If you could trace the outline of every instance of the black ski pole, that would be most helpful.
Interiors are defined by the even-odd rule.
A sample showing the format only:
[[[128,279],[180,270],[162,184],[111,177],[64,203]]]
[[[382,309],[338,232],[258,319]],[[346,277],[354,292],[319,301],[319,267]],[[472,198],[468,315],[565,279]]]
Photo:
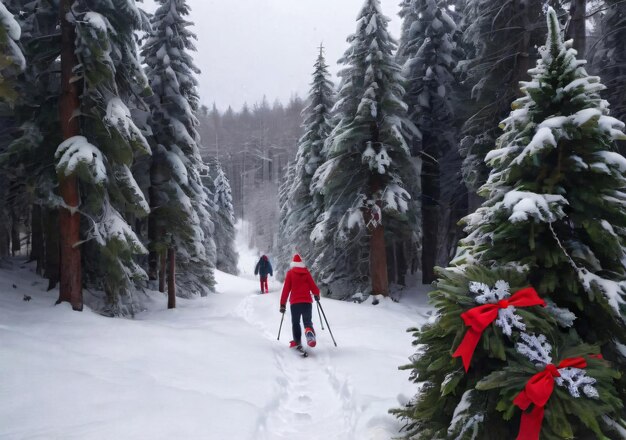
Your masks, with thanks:
[[[330,327],[324,311],[323,308],[319,302],[318,301],[318,305],[325,320],[329,331],[332,339],[334,343],[335,347],[337,347],[337,344],[332,333],[332,331]]]
[[[280,324],[279,329],[277,340],[280,340],[280,335],[281,331],[284,318],[285,313],[283,311]]]
[[[320,319],[321,329],[324,330],[324,327],[322,317],[320,312],[320,308],[319,301],[315,301],[317,302],[317,307],[319,319]]]

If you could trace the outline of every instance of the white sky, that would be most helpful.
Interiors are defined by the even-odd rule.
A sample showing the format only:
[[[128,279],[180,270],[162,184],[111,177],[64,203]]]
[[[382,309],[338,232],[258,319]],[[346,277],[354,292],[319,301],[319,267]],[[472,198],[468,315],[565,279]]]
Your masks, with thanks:
[[[194,56],[197,66],[203,71],[198,80],[202,103],[210,106],[214,101],[222,111],[230,105],[236,110],[240,109],[244,102],[251,104],[260,100],[265,93],[270,104],[276,99],[286,103],[294,92],[304,98],[308,91],[318,46],[322,41],[326,49],[327,62],[334,74],[338,69],[336,62],[347,48],[346,37],[356,30],[356,17],[364,0],[187,0],[192,10],[190,18],[195,24],[194,32],[198,35],[197,47],[198,51]],[[400,21],[398,14],[400,0],[381,0],[384,13],[391,19],[390,30],[395,39],[399,37]],[[154,0],[145,0],[143,7],[149,11],[154,11]]]

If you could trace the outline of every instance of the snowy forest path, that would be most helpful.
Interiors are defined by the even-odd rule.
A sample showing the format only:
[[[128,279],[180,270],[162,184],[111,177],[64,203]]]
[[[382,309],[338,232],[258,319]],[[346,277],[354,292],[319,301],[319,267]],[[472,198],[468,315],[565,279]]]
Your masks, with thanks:
[[[286,343],[291,337],[291,329],[290,314],[286,312],[281,342],[276,341],[276,333],[279,329],[270,329],[267,324],[267,317],[270,313],[277,317],[278,299],[275,295],[264,295],[252,294],[244,298],[236,307],[235,313],[250,325],[256,327],[263,337],[274,342],[273,346],[274,360],[278,374],[275,391],[269,398],[258,424],[257,438],[264,440],[287,440],[302,437],[313,440],[332,439],[356,439],[355,430],[358,408],[349,379],[334,369],[331,364],[330,345],[325,348],[308,349],[309,357],[305,359],[287,347]]]

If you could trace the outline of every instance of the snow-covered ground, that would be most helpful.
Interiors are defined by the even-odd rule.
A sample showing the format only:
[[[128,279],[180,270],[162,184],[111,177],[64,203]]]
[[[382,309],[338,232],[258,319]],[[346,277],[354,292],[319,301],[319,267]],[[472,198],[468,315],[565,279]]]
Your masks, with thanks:
[[[166,298],[155,292],[147,297],[148,310],[131,319],[106,318],[87,309],[82,313],[73,312],[67,303],[54,307],[57,292],[45,292],[46,281],[34,276],[32,267],[15,261],[12,270],[0,268],[0,439],[194,439],[273,440],[286,439],[388,440],[397,434],[400,423],[386,412],[415,391],[406,372],[397,369],[414,352],[406,328],[423,322],[427,309],[417,302],[397,303],[387,300],[374,307],[369,302],[358,304],[322,299],[322,303],[339,347],[334,347],[328,330],[321,330],[317,313],[313,314],[319,342],[306,360],[286,347],[290,338],[289,314],[285,316],[280,342],[276,339],[280,321],[279,304],[280,284],[272,279],[269,295],[259,295],[257,282],[249,276],[250,268],[245,266],[243,278],[217,272],[218,294],[202,299],[178,300],[178,309],[166,310]],[[255,262],[255,253],[241,248],[242,262]],[[24,302],[24,294],[33,298]]]

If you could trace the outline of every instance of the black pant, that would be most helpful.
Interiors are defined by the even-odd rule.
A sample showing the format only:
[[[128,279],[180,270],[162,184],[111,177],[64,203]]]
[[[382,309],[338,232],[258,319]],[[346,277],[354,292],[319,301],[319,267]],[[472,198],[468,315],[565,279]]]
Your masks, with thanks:
[[[302,333],[300,325],[300,317],[302,316],[303,323],[305,328],[309,327],[313,329],[312,320],[312,303],[298,303],[294,304],[291,304],[291,312],[292,324],[293,340],[299,344],[301,340]]]

